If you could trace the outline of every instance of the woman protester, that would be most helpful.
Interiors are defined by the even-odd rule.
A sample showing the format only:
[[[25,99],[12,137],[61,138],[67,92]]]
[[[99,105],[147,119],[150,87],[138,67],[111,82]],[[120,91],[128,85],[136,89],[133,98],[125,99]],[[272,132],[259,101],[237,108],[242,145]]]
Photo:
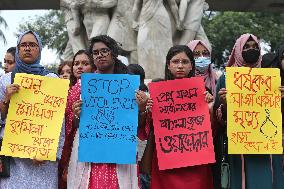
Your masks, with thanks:
[[[200,40],[192,40],[194,41],[190,41],[187,45],[192,51],[194,56],[196,69],[196,76],[203,76],[205,81],[205,85],[208,92],[209,92],[214,96],[216,96],[216,89],[217,77],[215,72],[213,63],[211,61],[211,50],[207,44]]]
[[[68,182],[67,187],[71,189],[83,188],[96,189],[104,188],[113,189],[125,189],[138,188],[137,165],[123,165],[107,163],[82,163],[78,161],[78,140],[79,136],[77,132],[73,143],[73,147],[68,172]],[[94,74],[128,74],[128,70],[126,66],[117,58],[120,48],[115,40],[108,36],[104,35],[100,35],[95,37],[91,39],[91,44],[89,50],[93,57],[94,63],[97,69]],[[82,100],[79,100],[74,103],[72,108],[74,112],[74,119],[73,124],[75,127],[79,127],[79,122],[82,103]]]
[[[24,73],[45,76],[57,78],[57,75],[46,70],[40,63],[41,57],[42,45],[41,41],[39,37],[34,31],[28,31],[21,34],[18,38],[15,57],[16,62],[16,66],[13,72],[5,74],[1,77],[0,84],[0,102],[1,115],[2,119],[6,119],[7,114],[10,100],[13,95],[21,90],[19,85],[13,83],[14,79],[16,73]],[[59,140],[59,145],[57,155],[57,159],[55,162],[47,161],[43,161],[36,159],[12,158],[10,162],[10,177],[0,178],[0,189],[16,189],[20,188],[39,189],[52,189],[57,188],[58,184],[58,160],[60,159],[64,138],[64,128],[63,126]],[[3,129],[2,131],[2,137],[3,135]]]
[[[226,155],[226,149],[223,153],[219,158],[219,160],[226,156],[229,164],[229,170],[226,174],[230,184],[230,189],[238,189],[243,188],[250,189],[254,188],[263,189],[279,189],[284,187],[279,184],[283,182],[283,174],[279,176],[279,168],[281,171],[282,167],[273,163],[273,159],[271,155]],[[237,40],[231,53],[227,66],[230,67],[241,67],[260,68],[262,58],[260,52],[260,48],[259,41],[255,35],[249,34],[243,34]],[[217,86],[217,95],[214,107],[220,124],[224,127],[226,127],[226,122],[227,118],[226,113],[226,97],[227,93],[225,79],[225,75],[222,75],[218,81]],[[282,99],[284,95],[284,90],[282,86],[280,88]],[[226,129],[223,129],[224,133],[219,133],[219,137],[226,135]],[[220,146],[224,146],[224,141],[220,140]]]
[[[72,73],[70,77],[71,83],[71,88],[68,95],[67,100],[67,105],[65,113],[66,122],[65,123],[65,139],[63,148],[62,155],[59,165],[59,189],[63,189],[67,188],[67,181],[68,167],[72,149],[73,142],[77,129],[72,126],[73,121],[74,117],[74,113],[72,109],[74,102],[80,99],[81,84],[80,80],[82,73],[94,73],[95,67],[91,54],[86,50],[80,50],[74,55],[72,63],[70,66],[70,72]],[[69,66],[67,65],[63,66],[62,71],[65,66]]]
[[[148,109],[148,114],[139,114],[140,120],[144,120],[145,125],[145,130],[149,135],[148,140],[153,144],[146,144],[153,147],[152,151],[151,180],[151,188],[160,189],[169,189],[174,188],[185,189],[189,188],[196,189],[209,189],[213,188],[213,181],[212,176],[211,165],[200,165],[189,167],[178,168],[170,170],[159,170],[158,165],[157,154],[153,131],[153,123],[151,113],[151,109],[153,105],[152,99],[148,99],[147,106],[140,110],[144,110]],[[177,45],[170,48],[168,52],[166,57],[165,74],[165,80],[170,80],[186,78],[190,78],[195,76],[195,62],[193,54],[189,47],[184,45]],[[209,104],[213,102],[213,96],[209,93],[205,92],[205,101]],[[138,102],[140,104],[144,104],[139,101]]]

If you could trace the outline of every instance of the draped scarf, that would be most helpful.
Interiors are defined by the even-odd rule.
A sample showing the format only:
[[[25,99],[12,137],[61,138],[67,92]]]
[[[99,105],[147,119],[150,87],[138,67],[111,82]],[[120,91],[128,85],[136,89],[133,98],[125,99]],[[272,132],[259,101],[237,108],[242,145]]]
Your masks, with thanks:
[[[17,43],[15,57],[16,65],[13,71],[12,72],[12,80],[13,82],[16,73],[24,73],[38,75],[44,76],[50,73],[49,71],[45,69],[41,64],[40,66],[41,55],[42,47],[42,43],[40,38],[37,33],[34,32],[30,30],[30,31],[23,32],[18,38]],[[19,47],[22,39],[24,35],[28,34],[29,33],[30,33],[34,35],[38,43],[39,49],[39,54],[35,61],[32,63],[26,63],[21,60],[19,54]]]

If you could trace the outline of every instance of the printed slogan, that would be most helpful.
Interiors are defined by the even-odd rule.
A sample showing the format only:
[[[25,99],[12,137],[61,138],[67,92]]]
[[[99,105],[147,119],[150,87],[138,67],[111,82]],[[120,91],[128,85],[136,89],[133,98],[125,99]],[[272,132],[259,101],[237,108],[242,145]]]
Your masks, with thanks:
[[[82,79],[82,99],[83,103],[82,108],[79,131],[80,135],[79,142],[79,160],[83,162],[107,163],[130,164],[136,164],[136,158],[137,135],[138,117],[138,108],[135,97],[135,92],[139,87],[140,81],[139,76],[118,74],[83,74]]]
[[[166,81],[149,84],[150,94],[154,104],[152,112],[157,153],[159,169],[162,170],[183,167],[212,163],[215,162],[214,154],[214,150],[212,142],[212,135],[208,105],[205,101],[205,91],[204,80],[202,77],[198,78],[181,79],[170,81]]]
[[[68,89],[69,89],[69,80],[65,80],[57,78],[53,78],[28,74],[17,73],[14,80],[14,83],[20,85],[20,91],[12,96],[6,121],[2,146],[0,154],[14,157],[27,158],[42,160],[56,160],[57,149],[66,105]]]
[[[281,104],[281,93],[279,89],[281,82],[279,69],[261,68],[226,68],[227,97],[228,131],[228,154],[282,154],[283,151],[282,146],[282,127]]]

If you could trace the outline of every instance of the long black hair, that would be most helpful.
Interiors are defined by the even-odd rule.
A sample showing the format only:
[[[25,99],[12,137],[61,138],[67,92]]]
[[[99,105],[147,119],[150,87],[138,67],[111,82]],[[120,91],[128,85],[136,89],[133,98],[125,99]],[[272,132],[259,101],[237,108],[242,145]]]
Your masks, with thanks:
[[[72,73],[70,77],[71,86],[74,86],[76,83],[77,82],[77,78],[74,76],[73,69],[75,58],[79,55],[83,54],[87,55],[88,59],[89,59],[90,65],[92,69],[93,72],[96,68],[94,64],[93,59],[90,53],[88,52],[90,51],[84,50],[79,50],[74,56],[72,61],[71,72]]]
[[[270,52],[268,53],[267,53],[262,56],[261,67],[262,68],[269,68],[273,66],[272,64],[275,57],[275,54],[271,52]]]
[[[169,64],[170,64],[170,60],[176,55],[183,52],[187,55],[190,60],[192,65],[192,69],[189,73],[187,77],[191,77],[195,76],[195,63],[193,53],[188,46],[184,45],[176,45],[172,47],[171,47],[168,52],[166,57],[165,74],[165,80],[173,80],[174,78],[174,76],[173,76],[168,68]]]
[[[92,54],[92,50],[95,43],[100,42],[104,43],[110,50],[113,58],[114,64],[114,74],[127,74],[128,72],[127,66],[125,65],[117,58],[119,54],[122,54],[119,52],[122,52],[122,49],[114,39],[106,35],[98,35],[100,36],[93,37],[91,40],[90,46],[89,49],[89,53]]]
[[[129,64],[127,67],[130,74],[137,75],[141,76],[140,77],[140,83],[139,90],[141,90],[145,92],[149,91],[148,90],[148,87],[146,85],[144,81],[145,79],[145,72],[142,66],[141,66],[137,64]]]

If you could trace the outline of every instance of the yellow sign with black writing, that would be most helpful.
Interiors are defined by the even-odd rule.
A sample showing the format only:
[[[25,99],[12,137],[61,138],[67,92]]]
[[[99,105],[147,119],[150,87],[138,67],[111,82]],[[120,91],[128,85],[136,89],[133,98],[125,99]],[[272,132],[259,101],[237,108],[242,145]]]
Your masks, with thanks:
[[[57,152],[58,145],[66,104],[69,85],[69,80],[29,74],[17,73],[14,80],[14,83],[20,86],[19,92],[14,94],[11,99],[7,116],[1,152],[2,155],[15,157],[35,159],[38,160],[50,160],[55,161]]]
[[[254,68],[236,67],[226,68],[227,110],[227,124],[228,146],[228,154],[283,154],[282,141],[282,127],[281,104],[281,93],[279,89],[281,85],[280,73],[279,69],[273,68]]]

